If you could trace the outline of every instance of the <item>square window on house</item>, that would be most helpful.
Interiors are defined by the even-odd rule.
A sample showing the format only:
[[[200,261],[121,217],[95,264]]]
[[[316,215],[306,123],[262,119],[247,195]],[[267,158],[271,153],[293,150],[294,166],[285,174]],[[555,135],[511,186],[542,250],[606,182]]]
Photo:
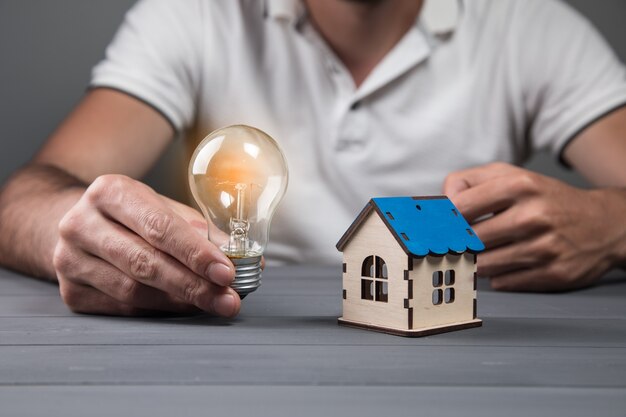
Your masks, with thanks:
[[[454,288],[446,288],[444,294],[444,302],[448,304],[454,302],[455,296],[455,292]]]
[[[439,305],[442,303],[443,297],[443,292],[441,289],[437,289],[433,291],[432,296],[432,301],[433,305]]]
[[[446,270],[445,273],[445,285],[448,286],[454,285],[455,281],[455,271],[453,270]]]
[[[432,281],[433,287],[441,287],[443,283],[443,275],[442,271],[434,271],[432,275]]]

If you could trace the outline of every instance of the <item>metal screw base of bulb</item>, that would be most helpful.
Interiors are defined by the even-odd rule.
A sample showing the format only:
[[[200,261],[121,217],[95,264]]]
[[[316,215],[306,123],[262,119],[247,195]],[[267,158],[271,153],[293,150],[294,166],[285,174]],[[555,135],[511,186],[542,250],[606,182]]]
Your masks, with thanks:
[[[261,256],[253,256],[255,257],[235,258],[230,258],[235,267],[235,277],[231,286],[239,295],[242,300],[247,294],[255,291],[261,284]]]

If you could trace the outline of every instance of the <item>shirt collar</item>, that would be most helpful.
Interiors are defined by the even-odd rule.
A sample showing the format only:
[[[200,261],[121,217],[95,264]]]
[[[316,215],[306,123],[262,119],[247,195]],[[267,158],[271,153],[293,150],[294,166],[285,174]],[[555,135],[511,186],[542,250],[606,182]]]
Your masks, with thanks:
[[[424,0],[423,8],[420,14],[420,21],[423,22],[428,30],[437,35],[443,35],[450,34],[457,26],[461,13],[461,0]],[[306,9],[302,0],[266,0],[267,14],[270,17],[279,20],[284,20],[296,24],[306,15]]]
[[[274,19],[287,21],[296,24],[306,13],[306,8],[302,0],[266,0],[266,12],[269,17]]]

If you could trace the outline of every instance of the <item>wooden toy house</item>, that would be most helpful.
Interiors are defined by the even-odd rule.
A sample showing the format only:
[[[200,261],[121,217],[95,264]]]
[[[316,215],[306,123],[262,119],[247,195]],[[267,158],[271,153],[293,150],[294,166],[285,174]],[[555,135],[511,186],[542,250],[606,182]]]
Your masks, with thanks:
[[[461,329],[481,326],[482,321],[476,317],[476,254],[484,250],[484,246],[467,222],[448,198],[444,196],[429,197],[396,197],[371,199],[337,244],[337,249],[343,253],[343,316],[338,320],[339,324],[370,329],[398,335],[415,337]]]

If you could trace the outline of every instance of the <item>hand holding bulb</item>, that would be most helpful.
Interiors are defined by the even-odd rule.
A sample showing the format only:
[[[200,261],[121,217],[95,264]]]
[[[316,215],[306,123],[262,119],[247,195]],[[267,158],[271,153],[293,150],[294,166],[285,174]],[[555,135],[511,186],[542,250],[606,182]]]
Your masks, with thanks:
[[[59,223],[59,235],[53,257],[54,268],[58,278],[61,296],[71,310],[80,313],[119,315],[151,315],[158,312],[191,313],[203,311],[222,316],[235,316],[239,310],[240,301],[234,290],[228,287],[234,278],[234,268],[228,257],[206,238],[207,225],[202,215],[194,209],[160,195],[143,183],[122,175],[102,175],[89,186]]]
[[[192,193],[203,213],[209,226],[208,237],[235,265],[235,279],[231,287],[243,298],[261,285],[261,259],[268,241],[269,229],[272,216],[286,190],[288,179],[288,172],[285,158],[277,144],[269,135],[255,128],[242,125],[234,125],[212,132],[197,147],[191,159],[189,167],[189,180]]]

